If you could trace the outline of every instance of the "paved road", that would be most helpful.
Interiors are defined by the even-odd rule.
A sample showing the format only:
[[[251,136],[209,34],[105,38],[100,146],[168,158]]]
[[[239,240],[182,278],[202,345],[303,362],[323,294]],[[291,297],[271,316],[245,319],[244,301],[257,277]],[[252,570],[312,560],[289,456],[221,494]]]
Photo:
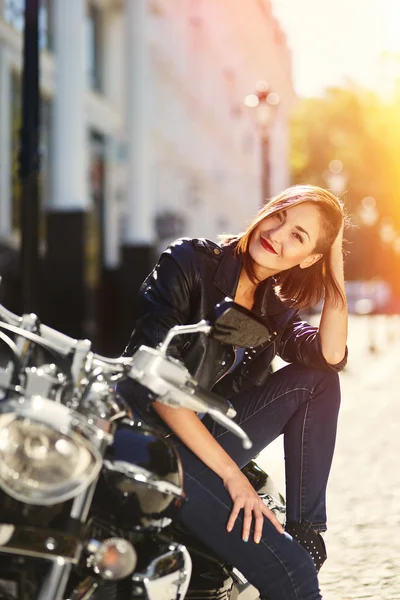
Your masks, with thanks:
[[[393,318],[389,326],[385,319],[378,317],[375,321],[377,328],[375,339],[378,351],[373,355],[368,352],[369,332],[366,319],[352,319],[350,326],[349,346],[350,356],[348,367],[341,375],[343,397],[335,456],[328,491],[329,530],[325,535],[329,558],[320,573],[320,584],[324,600],[400,600],[400,322]],[[264,452],[260,462],[279,484],[283,486],[282,440],[278,440]],[[387,344],[387,332],[394,338]]]

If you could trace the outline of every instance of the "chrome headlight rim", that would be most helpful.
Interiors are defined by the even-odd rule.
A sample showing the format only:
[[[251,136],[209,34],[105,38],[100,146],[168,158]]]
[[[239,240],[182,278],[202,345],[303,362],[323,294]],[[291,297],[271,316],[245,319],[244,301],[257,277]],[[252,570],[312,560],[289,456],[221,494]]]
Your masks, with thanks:
[[[85,453],[85,458],[90,460],[86,471],[78,474],[74,473],[69,477],[50,488],[45,489],[32,485],[32,480],[23,480],[11,475],[12,471],[6,464],[0,464],[0,488],[16,500],[27,504],[44,506],[62,503],[75,497],[84,491],[98,476],[102,466],[102,455],[101,448],[105,442],[109,443],[109,434],[89,421],[81,414],[61,404],[40,396],[33,396],[29,398],[22,397],[8,401],[0,402],[0,421],[9,417],[7,426],[20,422],[29,429],[29,425],[46,428],[48,433],[61,436],[76,447],[78,451]]]

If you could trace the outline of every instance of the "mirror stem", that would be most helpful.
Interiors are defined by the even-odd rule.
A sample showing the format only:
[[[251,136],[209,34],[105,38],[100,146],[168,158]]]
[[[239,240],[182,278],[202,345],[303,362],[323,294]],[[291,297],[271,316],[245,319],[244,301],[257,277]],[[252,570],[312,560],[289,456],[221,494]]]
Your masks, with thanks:
[[[167,350],[173,338],[178,335],[203,332],[204,333],[209,334],[212,328],[210,324],[205,320],[203,320],[193,325],[186,325],[176,326],[170,329],[166,336],[164,340],[159,344],[158,349],[162,354],[166,355]]]

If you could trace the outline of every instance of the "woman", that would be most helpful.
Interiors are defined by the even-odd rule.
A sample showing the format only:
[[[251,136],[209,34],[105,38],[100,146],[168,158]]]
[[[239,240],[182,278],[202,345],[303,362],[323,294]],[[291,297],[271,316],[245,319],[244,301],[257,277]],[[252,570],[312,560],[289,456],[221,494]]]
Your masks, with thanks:
[[[344,217],[342,203],[330,192],[314,186],[293,186],[265,204],[244,234],[224,239],[221,245],[205,240],[181,239],[171,245],[161,256],[155,268],[142,285],[139,294],[139,317],[124,355],[131,355],[140,344],[157,345],[171,326],[196,322],[213,316],[215,305],[228,296],[265,320],[275,333],[270,342],[259,347],[246,349],[242,359],[240,351],[203,335],[176,338],[170,352],[182,360],[201,385],[229,398],[237,412],[236,419],[253,441],[252,450],[243,450],[240,440],[207,417],[202,420],[191,410],[160,405],[144,388],[137,387],[131,397],[134,409],[148,424],[166,427],[174,434],[183,463],[187,501],[179,516],[186,526],[224,560],[234,564],[259,591],[262,598],[274,599],[320,599],[316,573],[326,556],[320,533],[326,530],[325,492],[333,454],[340,397],[338,373],[346,363],[347,315],[344,285],[342,247]],[[283,432],[285,445],[287,516],[285,532],[271,511],[264,505],[240,469]],[[324,302],[319,328],[311,327],[299,318],[297,310],[315,305],[324,296]],[[273,373],[269,367],[276,354],[291,364]]]

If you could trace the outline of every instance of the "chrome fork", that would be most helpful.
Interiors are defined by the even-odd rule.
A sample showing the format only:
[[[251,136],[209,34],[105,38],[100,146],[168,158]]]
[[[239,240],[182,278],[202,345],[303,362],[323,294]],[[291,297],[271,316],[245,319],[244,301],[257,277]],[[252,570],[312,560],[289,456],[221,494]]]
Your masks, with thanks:
[[[61,557],[52,564],[46,577],[42,585],[36,600],[63,600],[65,591],[72,568],[72,563],[66,563]],[[97,483],[97,478],[84,492],[75,498],[71,510],[70,516],[82,522],[86,521],[92,501],[93,496]]]

